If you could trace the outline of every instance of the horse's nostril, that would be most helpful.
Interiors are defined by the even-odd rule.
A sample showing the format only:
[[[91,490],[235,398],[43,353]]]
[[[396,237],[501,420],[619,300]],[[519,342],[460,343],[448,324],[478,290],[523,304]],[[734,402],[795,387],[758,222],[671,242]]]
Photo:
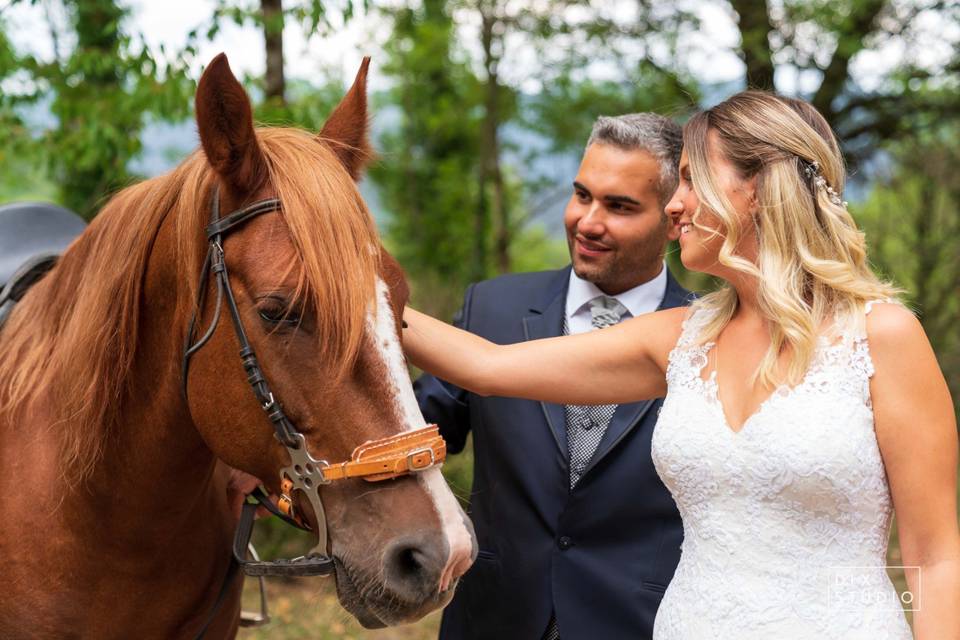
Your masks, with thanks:
[[[384,568],[385,586],[399,595],[412,600],[422,600],[434,594],[441,574],[444,570],[447,553],[446,546],[438,536],[428,534],[406,537],[390,545],[384,555]]]
[[[416,547],[410,547],[399,550],[396,559],[396,567],[399,573],[405,575],[416,574],[420,572],[422,565],[421,558],[423,557],[421,552]]]

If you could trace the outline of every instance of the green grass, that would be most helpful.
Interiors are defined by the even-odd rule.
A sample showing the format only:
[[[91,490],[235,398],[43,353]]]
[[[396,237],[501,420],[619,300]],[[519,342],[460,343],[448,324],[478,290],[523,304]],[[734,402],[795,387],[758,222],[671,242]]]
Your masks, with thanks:
[[[303,578],[290,580],[273,579],[267,585],[271,622],[263,627],[252,629],[241,629],[238,638],[242,640],[432,640],[437,637],[440,619],[440,611],[436,611],[417,623],[379,630],[365,630],[338,604],[333,580],[321,578]],[[260,603],[256,580],[248,578],[245,585],[243,603],[245,610],[256,611]]]

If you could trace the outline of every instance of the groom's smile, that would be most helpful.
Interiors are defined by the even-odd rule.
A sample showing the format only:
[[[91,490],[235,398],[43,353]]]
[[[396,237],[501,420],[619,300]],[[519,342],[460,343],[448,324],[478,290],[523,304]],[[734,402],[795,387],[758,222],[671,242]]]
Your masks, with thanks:
[[[611,144],[596,142],[588,146],[573,185],[573,194],[566,208],[564,220],[573,269],[579,277],[595,284],[607,294],[615,295],[654,278],[662,269],[664,247],[668,240],[675,239],[678,231],[662,211],[660,188],[660,165],[652,154],[644,150],[626,150]]]
[[[576,243],[576,250],[577,254],[587,259],[599,256],[612,250],[611,248],[600,243],[589,240],[578,234],[575,239]]]

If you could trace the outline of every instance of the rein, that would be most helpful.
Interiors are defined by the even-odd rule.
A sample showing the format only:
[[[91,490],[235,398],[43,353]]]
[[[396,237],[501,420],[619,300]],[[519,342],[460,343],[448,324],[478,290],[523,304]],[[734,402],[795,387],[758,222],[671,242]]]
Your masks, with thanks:
[[[231,566],[214,606],[200,633],[204,634],[225,595],[238,567],[250,576],[311,576],[332,574],[335,569],[334,559],[327,555],[328,527],[319,488],[336,480],[360,478],[370,482],[381,481],[428,469],[444,462],[447,448],[435,425],[363,443],[355,448],[350,460],[332,464],[313,457],[307,449],[305,438],[288,417],[269,386],[243,325],[230,282],[223,245],[224,236],[259,215],[282,210],[281,200],[274,198],[262,200],[235,211],[221,218],[219,186],[212,195],[210,222],[206,228],[208,248],[201,272],[195,310],[187,329],[182,366],[182,390],[186,398],[190,358],[210,340],[217,326],[225,302],[240,348],[240,359],[255,397],[273,427],[275,438],[286,448],[290,458],[290,464],[280,470],[281,495],[276,506],[260,488],[247,496],[233,543]],[[294,505],[294,494],[298,491],[304,494],[315,515],[317,543],[305,556],[288,560],[260,561],[246,559],[256,508],[261,505],[290,524],[309,531],[311,527]],[[194,341],[199,314],[204,306],[208,279],[215,277],[216,293],[214,316],[205,332]]]

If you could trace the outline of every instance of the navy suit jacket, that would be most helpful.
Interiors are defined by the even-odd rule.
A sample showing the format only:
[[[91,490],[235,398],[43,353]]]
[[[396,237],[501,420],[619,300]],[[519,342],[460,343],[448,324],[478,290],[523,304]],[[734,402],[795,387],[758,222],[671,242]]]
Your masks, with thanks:
[[[651,458],[651,437],[662,399],[619,405],[582,479],[570,490],[564,407],[560,405],[511,398],[478,396],[425,374],[413,385],[426,420],[437,423],[452,453],[462,451],[469,431],[473,431],[474,477],[469,508],[479,543],[479,555],[444,612],[440,634],[442,640],[482,639],[540,640],[554,611],[562,640],[608,640],[650,638],[658,605],[679,561],[683,527],[675,503],[655,471]],[[504,344],[561,335],[570,269],[509,275],[471,285],[454,323],[496,343]],[[660,309],[686,304],[691,297],[668,272],[668,284]]]

